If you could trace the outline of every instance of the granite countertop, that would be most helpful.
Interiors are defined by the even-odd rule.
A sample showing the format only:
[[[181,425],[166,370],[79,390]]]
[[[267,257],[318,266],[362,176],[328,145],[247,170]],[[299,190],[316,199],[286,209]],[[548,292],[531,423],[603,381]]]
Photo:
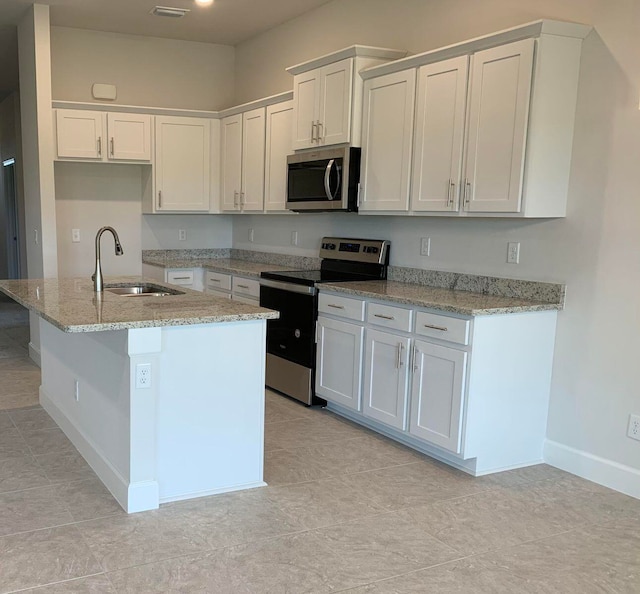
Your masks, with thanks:
[[[262,271],[278,271],[291,270],[292,268],[275,264],[256,262],[231,258],[208,258],[204,259],[194,258],[172,258],[168,259],[145,256],[142,263],[165,268],[203,268],[207,270],[224,273],[240,275],[247,277],[259,278]]]
[[[275,319],[279,316],[278,312],[226,299],[218,298],[188,289],[139,277],[109,277],[104,280],[107,287],[113,287],[144,283],[174,291],[178,290],[183,294],[160,297],[125,297],[104,291],[100,296],[94,292],[92,282],[89,278],[12,280],[0,280],[0,291],[63,331],[71,333],[103,331],[168,326],[173,326],[268,319]]]
[[[467,291],[432,287],[416,284],[393,281],[367,281],[363,282],[323,283],[320,287],[321,291],[333,291],[347,294],[352,296],[384,300],[401,304],[434,309],[469,316],[490,315],[538,311],[557,310],[563,309],[561,304],[514,297],[498,296]]]

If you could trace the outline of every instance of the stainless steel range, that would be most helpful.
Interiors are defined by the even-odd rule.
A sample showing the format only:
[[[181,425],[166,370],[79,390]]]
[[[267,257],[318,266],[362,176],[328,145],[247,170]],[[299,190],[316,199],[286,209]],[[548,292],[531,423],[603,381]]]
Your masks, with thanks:
[[[315,376],[316,346],[315,337],[317,314],[317,286],[324,282],[375,280],[386,279],[389,259],[390,243],[385,240],[374,240],[325,237],[322,241],[320,253],[322,259],[320,270],[312,270],[277,272],[265,272],[261,273],[260,306],[280,311],[280,319],[267,322],[266,386],[309,405],[325,402],[315,397]]]

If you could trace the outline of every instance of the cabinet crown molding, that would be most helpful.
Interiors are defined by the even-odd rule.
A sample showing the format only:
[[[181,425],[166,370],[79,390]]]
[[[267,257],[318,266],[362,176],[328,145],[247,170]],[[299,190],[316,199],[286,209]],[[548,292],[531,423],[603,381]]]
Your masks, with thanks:
[[[591,31],[593,27],[589,25],[555,20],[543,19],[475,38],[400,59],[377,66],[362,70],[359,75],[365,80],[385,75],[468,54],[525,39],[539,37],[543,35],[552,35],[584,39]]]
[[[354,45],[287,68],[285,69],[290,75],[296,75],[340,61],[347,58],[360,57],[393,60],[398,60],[405,57],[408,52],[404,50],[399,50],[369,46],[358,45]]]

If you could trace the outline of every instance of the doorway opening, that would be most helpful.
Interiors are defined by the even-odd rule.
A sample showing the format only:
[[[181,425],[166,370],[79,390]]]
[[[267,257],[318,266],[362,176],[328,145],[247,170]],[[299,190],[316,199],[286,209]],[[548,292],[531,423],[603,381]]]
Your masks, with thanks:
[[[5,236],[7,260],[7,277],[11,279],[16,279],[20,277],[19,229],[16,190],[15,159],[11,158],[2,162],[3,193],[5,201],[6,225],[6,232]]]

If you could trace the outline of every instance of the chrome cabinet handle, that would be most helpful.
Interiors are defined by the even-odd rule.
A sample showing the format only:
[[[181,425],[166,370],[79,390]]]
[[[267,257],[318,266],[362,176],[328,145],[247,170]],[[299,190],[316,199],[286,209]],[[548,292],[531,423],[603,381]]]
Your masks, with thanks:
[[[240,192],[240,207],[243,208],[245,204],[245,194],[244,192]]]
[[[238,284],[237,285],[238,288],[249,289],[249,286],[248,285]]]
[[[404,347],[403,343],[398,343],[397,347],[396,360],[396,369],[400,369],[404,364],[402,360],[402,354]]]
[[[323,135],[321,134],[321,130],[323,130],[323,124],[318,120],[316,124],[317,136],[316,140],[319,144],[323,138]]]
[[[114,154],[114,140],[113,136],[110,140],[110,154],[113,158]]]
[[[451,180],[449,180],[448,191],[447,202],[447,206],[450,207],[454,205],[455,187],[455,183]]]
[[[209,282],[221,283],[221,280],[219,279],[211,278],[210,277]]]
[[[239,193],[236,191],[234,191],[234,208],[238,208],[238,197]]]
[[[102,138],[100,137],[98,137],[97,142],[97,148],[98,156],[101,157],[102,155]]]
[[[327,307],[343,310],[346,308],[343,306],[332,304],[327,304]]]
[[[311,137],[310,139],[312,143],[315,142],[316,142],[316,134],[315,130],[316,128],[316,124],[313,120],[311,123]]]
[[[191,280],[191,278],[187,276],[184,276],[180,277],[173,277],[173,280]]]
[[[158,192],[158,208],[162,208],[162,192],[160,189]]]
[[[414,343],[412,355],[413,365],[413,369],[415,373],[419,370],[419,366],[417,362],[417,348],[415,344]]]
[[[390,316],[388,316],[380,314],[374,314],[374,317],[380,318],[388,320],[394,320],[395,318],[396,317]]]
[[[468,180],[465,181],[464,202],[465,206],[469,205],[470,201],[471,186],[471,182]]]
[[[424,327],[444,332],[448,332],[448,328],[446,327],[438,326],[436,325],[424,324]]]

